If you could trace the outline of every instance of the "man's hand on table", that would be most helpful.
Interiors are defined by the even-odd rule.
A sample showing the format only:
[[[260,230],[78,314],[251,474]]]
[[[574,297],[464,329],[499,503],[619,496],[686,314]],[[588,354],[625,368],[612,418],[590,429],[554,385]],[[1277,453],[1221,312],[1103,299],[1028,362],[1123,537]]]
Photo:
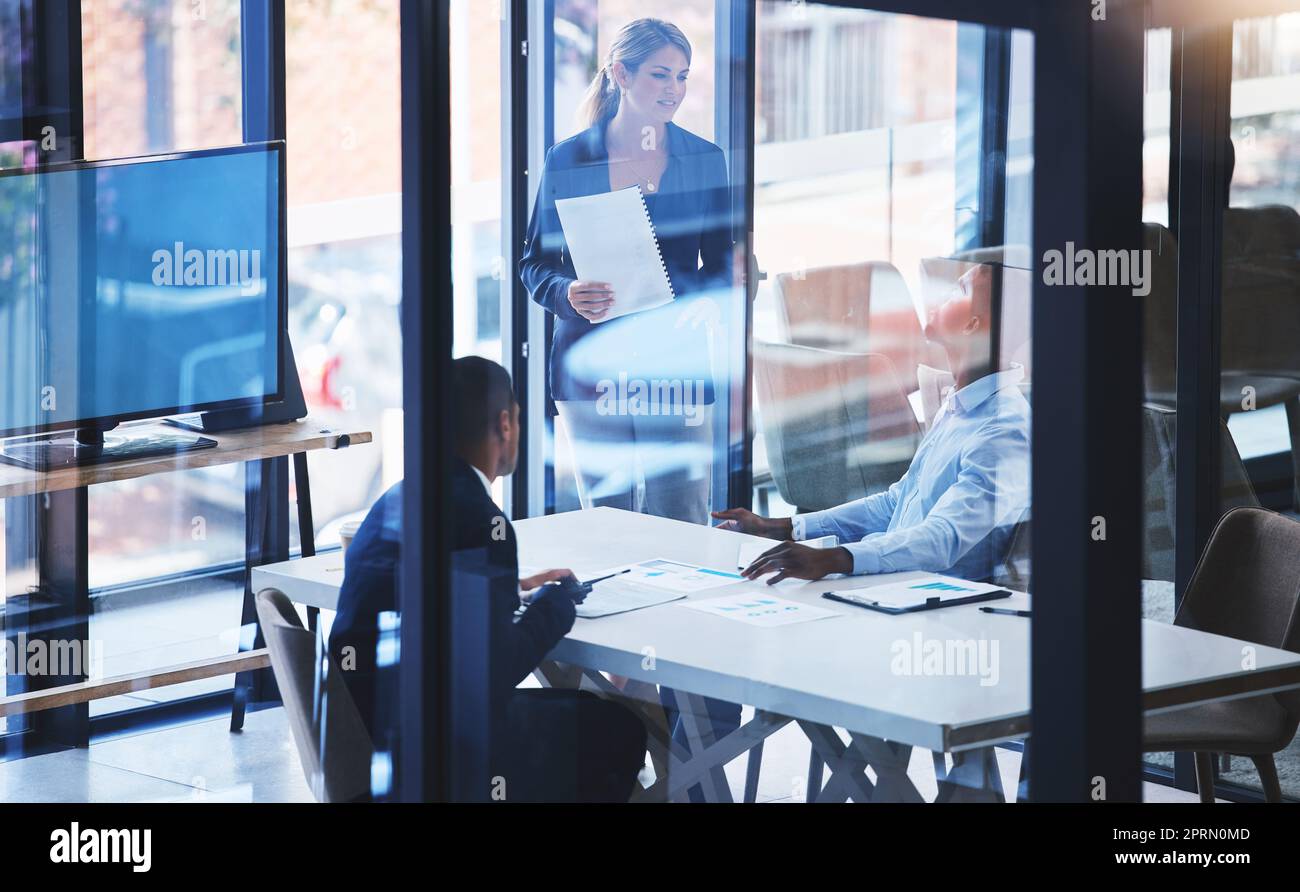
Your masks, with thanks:
[[[752,580],[769,573],[776,574],[766,581],[770,586],[788,578],[816,580],[835,573],[851,574],[853,570],[853,556],[843,547],[823,549],[814,548],[794,541],[786,541],[765,552],[741,573],[744,577]]]
[[[718,528],[787,541],[793,537],[793,521],[789,518],[765,518],[743,508],[733,508],[711,513],[713,518],[723,521]]]

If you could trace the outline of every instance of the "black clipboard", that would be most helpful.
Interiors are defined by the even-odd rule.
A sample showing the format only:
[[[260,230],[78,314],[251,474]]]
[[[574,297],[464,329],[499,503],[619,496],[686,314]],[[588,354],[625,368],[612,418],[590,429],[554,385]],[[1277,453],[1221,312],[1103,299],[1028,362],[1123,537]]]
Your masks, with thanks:
[[[914,613],[1007,598],[1013,593],[1006,590],[996,590],[955,599],[943,600],[938,597],[927,598],[924,603],[903,607],[882,605],[864,596],[830,591],[822,593],[823,598],[891,615]]]

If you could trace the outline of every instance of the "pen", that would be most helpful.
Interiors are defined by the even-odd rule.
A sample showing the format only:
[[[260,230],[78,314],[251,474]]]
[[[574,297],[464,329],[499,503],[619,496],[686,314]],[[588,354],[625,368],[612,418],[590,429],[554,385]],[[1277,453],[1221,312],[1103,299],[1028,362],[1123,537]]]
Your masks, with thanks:
[[[615,576],[631,572],[631,568],[628,568],[621,571],[618,571],[596,579],[590,580],[582,584],[586,586],[591,586],[601,581],[606,580]]]
[[[1027,610],[1021,610],[990,607],[981,607],[980,610],[985,613],[1025,617],[1031,617],[1031,611]]]

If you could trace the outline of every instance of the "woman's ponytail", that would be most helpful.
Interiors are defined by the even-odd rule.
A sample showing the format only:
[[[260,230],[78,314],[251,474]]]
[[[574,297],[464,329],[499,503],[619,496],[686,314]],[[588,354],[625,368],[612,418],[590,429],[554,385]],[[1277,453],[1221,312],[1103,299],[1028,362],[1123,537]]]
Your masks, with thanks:
[[[611,66],[605,63],[594,77],[585,94],[579,110],[580,119],[586,127],[590,127],[607,121],[612,118],[617,111],[620,99],[620,93],[610,74]]]

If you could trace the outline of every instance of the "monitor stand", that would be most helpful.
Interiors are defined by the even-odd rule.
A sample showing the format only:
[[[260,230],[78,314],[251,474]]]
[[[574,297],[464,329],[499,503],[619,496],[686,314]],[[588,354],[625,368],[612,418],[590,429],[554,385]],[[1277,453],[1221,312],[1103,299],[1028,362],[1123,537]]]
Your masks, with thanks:
[[[40,471],[50,471],[124,461],[169,456],[218,446],[217,441],[206,437],[149,428],[108,434],[98,427],[80,429],[75,432],[10,440],[0,444],[0,460],[6,463]]]

